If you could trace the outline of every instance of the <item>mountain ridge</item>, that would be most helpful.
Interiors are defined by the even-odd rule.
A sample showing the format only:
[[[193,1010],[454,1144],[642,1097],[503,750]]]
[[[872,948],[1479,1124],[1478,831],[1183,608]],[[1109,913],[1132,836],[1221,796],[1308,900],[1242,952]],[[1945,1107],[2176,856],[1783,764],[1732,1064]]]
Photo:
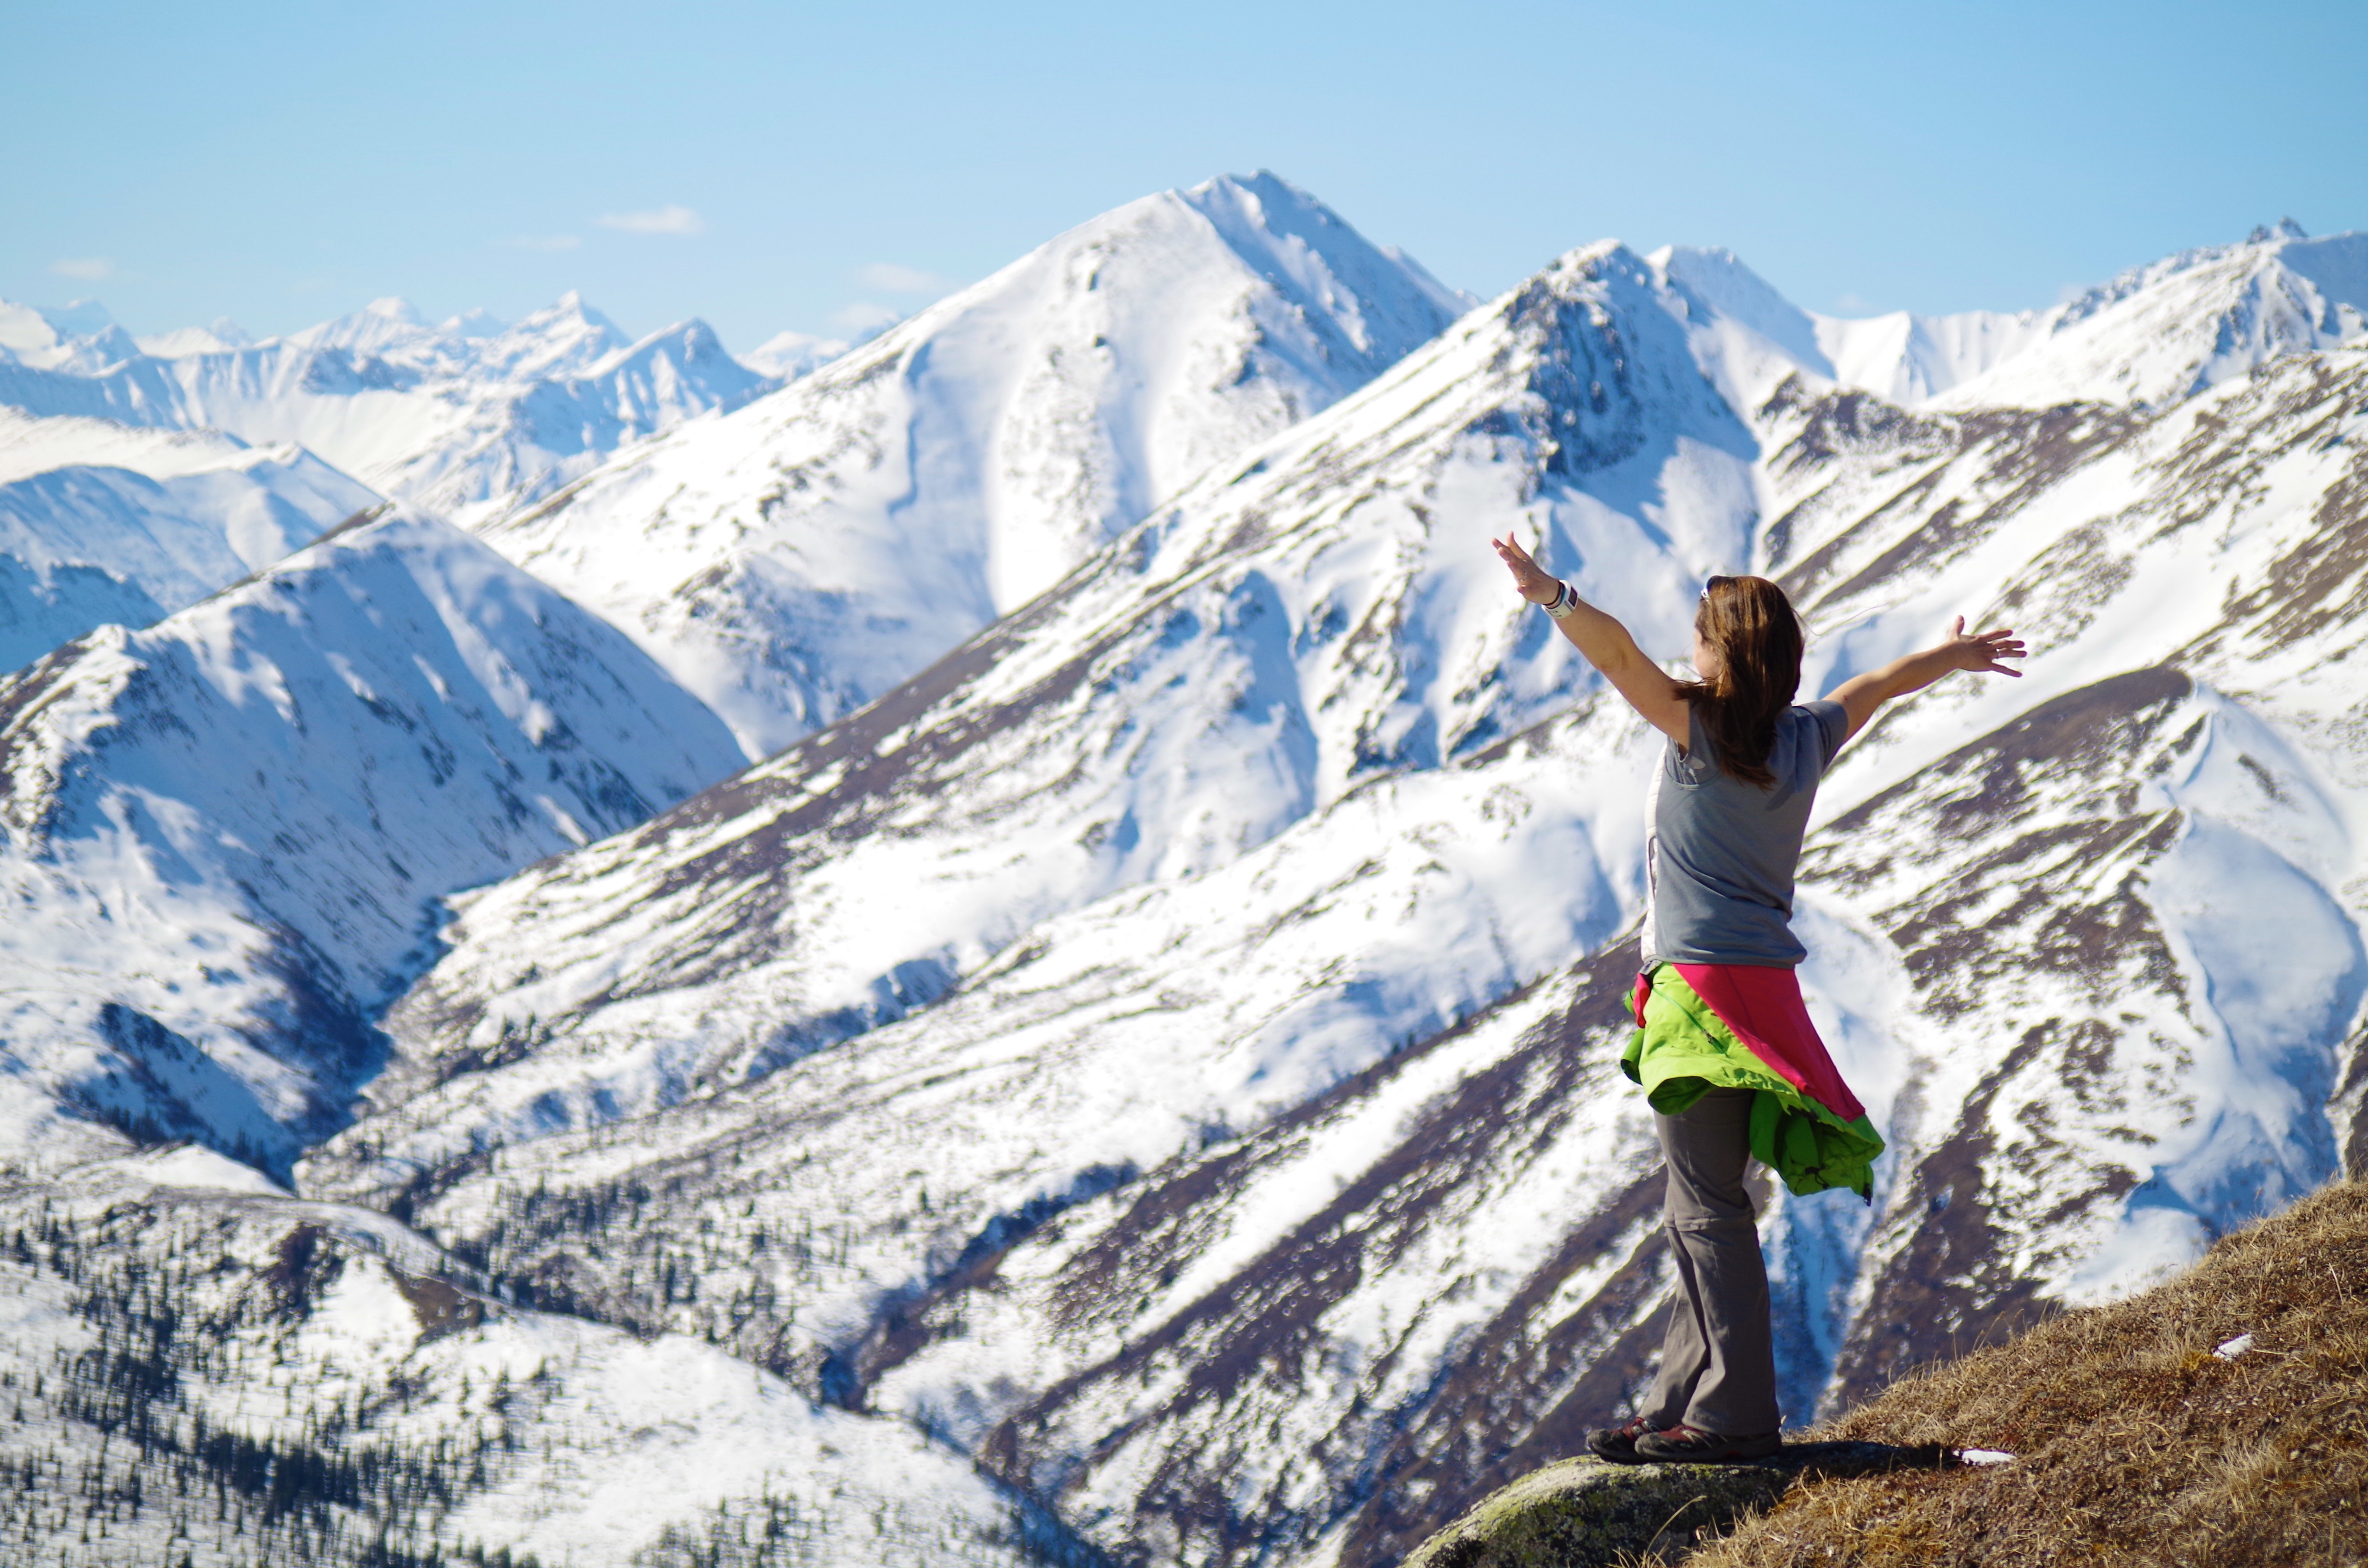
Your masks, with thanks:
[[[431,947],[437,897],[643,816],[727,768],[735,756],[720,727],[608,629],[448,526],[419,516],[364,517],[146,631],[102,627],[0,682],[0,733],[7,785],[0,852],[16,912],[0,935],[12,957],[10,1120],[51,1127],[50,1100],[154,1136],[199,1138],[284,1175],[296,1152],[344,1119],[350,1092],[383,1058],[370,1018]],[[41,1138],[28,1137],[7,1157],[43,1168]]]
[[[1264,175],[1145,198],[1073,230],[755,403],[634,449],[589,479],[484,529],[494,545],[607,615],[734,723],[751,756],[768,755],[916,673],[969,632],[1034,597],[1193,473],[1338,398],[1444,327],[1459,301],[1411,265],[1388,257],[1305,193]]]

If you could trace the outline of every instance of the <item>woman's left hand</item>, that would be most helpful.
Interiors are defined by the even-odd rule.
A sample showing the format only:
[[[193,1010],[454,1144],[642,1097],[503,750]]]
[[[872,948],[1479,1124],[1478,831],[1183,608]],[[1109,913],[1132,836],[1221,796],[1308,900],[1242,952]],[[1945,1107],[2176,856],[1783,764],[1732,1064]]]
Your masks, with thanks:
[[[1955,617],[1949,637],[1935,650],[1952,668],[1975,673],[1993,673],[2020,678],[2021,672],[2000,662],[2005,659],[2022,659],[2026,653],[2025,643],[2016,639],[2011,630],[1998,630],[1970,636],[1964,631],[1964,618]]]
[[[1513,574],[1518,590],[1523,597],[1534,603],[1544,604],[1554,600],[1562,589],[1559,580],[1544,573],[1527,551],[1509,534],[1504,540],[1491,540],[1497,552]]]

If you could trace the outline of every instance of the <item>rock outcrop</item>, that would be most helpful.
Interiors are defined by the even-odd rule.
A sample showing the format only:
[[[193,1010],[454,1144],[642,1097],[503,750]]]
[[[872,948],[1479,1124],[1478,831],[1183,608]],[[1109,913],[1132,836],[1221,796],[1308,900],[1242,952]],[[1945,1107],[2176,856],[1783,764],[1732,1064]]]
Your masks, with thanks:
[[[1774,1504],[1793,1485],[1839,1475],[1859,1475],[1907,1468],[1941,1469],[1959,1462],[1951,1451],[1937,1447],[1912,1449],[1873,1443],[1796,1443],[1767,1461],[1736,1465],[1612,1465],[1590,1457],[1558,1460],[1488,1496],[1408,1556],[1403,1568],[1596,1568],[1638,1562],[1676,1562],[1702,1540]]]

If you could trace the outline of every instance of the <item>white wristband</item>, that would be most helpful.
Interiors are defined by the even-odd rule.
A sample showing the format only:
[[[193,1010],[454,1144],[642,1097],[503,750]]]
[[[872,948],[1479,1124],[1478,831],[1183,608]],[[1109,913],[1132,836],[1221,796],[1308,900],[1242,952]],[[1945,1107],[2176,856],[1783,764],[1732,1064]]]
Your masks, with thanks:
[[[1549,617],[1558,621],[1566,619],[1577,612],[1578,602],[1577,596],[1571,592],[1567,585],[1558,580],[1556,598],[1542,606]]]

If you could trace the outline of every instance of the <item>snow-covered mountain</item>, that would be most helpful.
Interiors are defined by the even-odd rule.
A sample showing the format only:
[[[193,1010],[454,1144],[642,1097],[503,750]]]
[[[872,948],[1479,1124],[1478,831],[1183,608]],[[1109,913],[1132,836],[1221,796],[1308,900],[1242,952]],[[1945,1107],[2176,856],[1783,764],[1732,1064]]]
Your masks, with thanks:
[[[730,357],[706,324],[691,319],[633,341],[574,293],[506,328],[475,315],[428,325],[401,299],[380,300],[364,310],[284,338],[208,348],[186,333],[146,351],[111,324],[112,337],[63,337],[48,314],[0,304],[0,347],[10,347],[14,362],[0,361],[0,403],[39,416],[67,415],[167,428],[221,430],[255,444],[295,444],[379,491],[465,521],[533,500],[592,469],[620,446],[717,408],[735,406],[778,384]],[[36,324],[56,340],[42,347]]]
[[[178,328],[161,334],[138,335],[133,339],[140,351],[155,358],[171,358],[211,353],[225,353],[254,345],[254,336],[229,317],[219,317],[205,326]]]
[[[614,631],[442,522],[400,515],[344,528],[232,588],[141,631],[105,626],[0,682],[0,750],[6,751],[0,867],[9,894],[0,933],[10,975],[0,1037],[6,1062],[6,1165],[53,1168],[84,1147],[68,1120],[106,1122],[150,1137],[195,1137],[274,1171],[345,1119],[349,1096],[383,1057],[369,1020],[427,960],[441,896],[634,824],[731,769],[738,755],[720,723]]]
[[[158,430],[74,416],[40,419],[0,406],[0,668],[17,669],[63,642],[109,622],[138,627],[188,606],[312,540],[326,528],[378,503],[376,494],[294,446],[257,449],[221,433]]]
[[[1401,256],[1375,247],[1305,192],[1265,174],[1154,195],[1093,220],[740,412],[632,449],[582,483],[485,529],[496,549],[612,619],[731,722],[752,756],[764,755],[853,710],[1051,585],[1198,473],[1334,403],[1437,334],[1466,304]]]
[[[396,1026],[430,1059],[533,1029],[592,1068],[579,1092],[606,1117],[657,1105],[695,1084],[735,1082],[930,999],[1044,919],[1137,884],[1212,873],[1357,788],[1403,769],[1429,770],[1547,718],[1585,687],[1576,656],[1503,591],[1485,542],[1489,525],[1543,527],[1592,588],[1633,601],[1655,588],[1665,610],[1640,627],[1658,645],[1682,645],[1693,582],[1750,547],[1750,434],[1702,374],[1650,266],[1617,246],[1577,254],[1326,415],[1209,473],[1092,564],[879,704],[645,829],[494,891],[464,915],[452,951]],[[551,1054],[527,1052],[515,1072],[453,1076],[435,1100],[403,1111],[438,1148],[484,1143],[548,1098]],[[1621,512],[1667,489],[1712,505]],[[372,1090],[381,1107],[411,1086],[401,1069]],[[1435,1029],[1440,1019],[1417,1012],[1384,1032]],[[1547,952],[1581,937],[1556,923]],[[380,1116],[368,1137],[388,1138],[399,1119]]]
[[[62,307],[38,308],[0,300],[0,364],[18,364],[44,369],[60,369],[86,373],[98,370],[140,353],[140,347],[96,301],[80,300]]]
[[[1900,312],[1861,320],[1821,316],[1792,305],[1727,251],[1668,248],[1653,259],[1725,317],[1760,333],[1804,370],[1906,407],[2044,407],[2083,400],[2162,407],[2289,353],[2324,348],[2368,338],[2368,234],[2354,233],[2313,239],[2288,219],[2236,244],[2193,249],[2123,273],[2052,307],[2014,312],[1974,312],[1931,317]]]
[[[781,332],[738,357],[743,364],[782,383],[792,381],[815,369],[844,354],[852,346],[848,339],[825,337],[791,330]]]
[[[2237,376],[2282,355],[2359,341],[2368,334],[2368,234],[2355,233],[2312,239],[2289,222],[2240,244],[2188,251],[2122,275],[2056,307],[2044,317],[2045,336],[1947,391],[1950,406],[2046,406],[2075,400],[2101,400],[2160,406]]]
[[[1615,1075],[1647,738],[1508,594],[1485,537],[1512,527],[1673,656],[1702,573],[1753,564],[1780,574],[1812,619],[1818,688],[1930,637],[1956,611],[2020,624],[2034,642],[2030,678],[1937,687],[1861,739],[1828,789],[1803,894],[1816,1009],[1895,1149],[1873,1214],[1833,1197],[1770,1206],[1795,1415],[2028,1312],[2125,1291],[2338,1168],[2330,1096],[2362,1074],[2361,823],[2368,778],[2356,718],[2368,348],[2291,352],[2169,405],[1908,412],[1811,374],[1671,267],[1609,245],[1576,252],[1326,412],[1210,471],[1053,591],[870,709],[651,824],[471,897],[442,960],[388,1018],[397,1054],[363,1118],[302,1167],[309,1188],[393,1208],[535,1300],[622,1324],[700,1333],[850,1406],[899,1413],[951,1437],[1126,1562],[1385,1562],[1502,1475],[1617,1408],[1645,1370],[1663,1286],[1648,1119]]]

